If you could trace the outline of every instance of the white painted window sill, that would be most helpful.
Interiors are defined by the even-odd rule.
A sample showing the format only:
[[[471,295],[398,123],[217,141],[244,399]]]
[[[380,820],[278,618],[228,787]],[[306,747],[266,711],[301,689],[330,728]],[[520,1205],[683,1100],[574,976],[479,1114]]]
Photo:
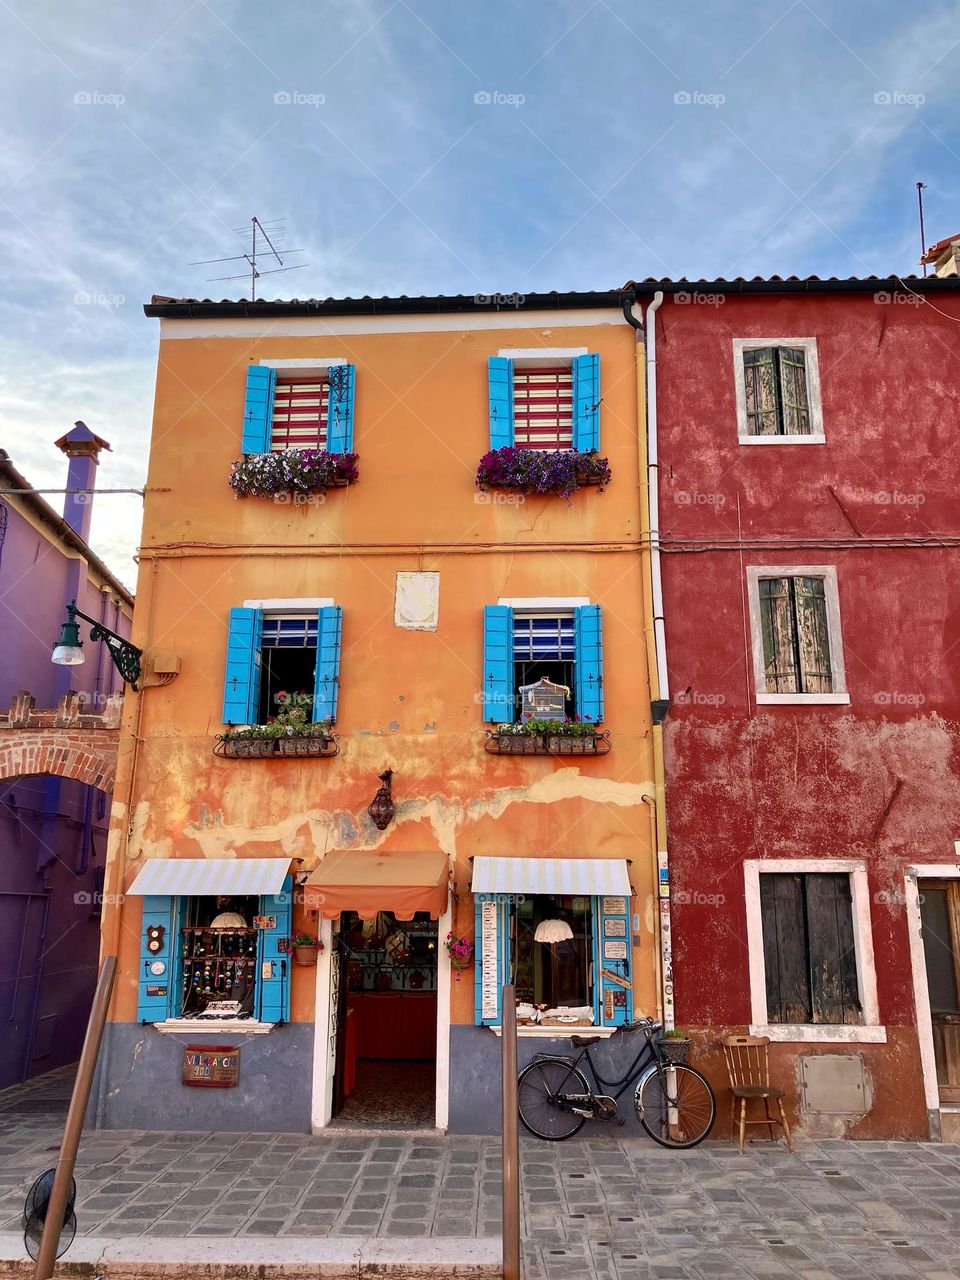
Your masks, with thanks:
[[[740,445],[809,445],[826,444],[825,434],[809,434],[803,435],[751,436],[738,436]]]
[[[151,1024],[158,1031],[164,1034],[173,1033],[208,1034],[266,1034],[272,1031],[276,1024],[264,1023],[250,1019],[239,1019],[205,1020],[177,1018]]]
[[[886,1026],[845,1024],[757,1024],[750,1027],[750,1035],[767,1036],[772,1042],[795,1043],[827,1043],[832,1044],[887,1043]]]
[[[756,693],[755,698],[757,705],[849,705],[851,700],[849,693],[843,692],[814,694],[792,693],[765,693]]]
[[[524,1037],[557,1038],[568,1038],[573,1035],[608,1037],[614,1034],[620,1028],[612,1027],[582,1026],[517,1026],[517,1032],[518,1038]],[[499,1038],[503,1029],[500,1025],[491,1025],[487,1028]]]

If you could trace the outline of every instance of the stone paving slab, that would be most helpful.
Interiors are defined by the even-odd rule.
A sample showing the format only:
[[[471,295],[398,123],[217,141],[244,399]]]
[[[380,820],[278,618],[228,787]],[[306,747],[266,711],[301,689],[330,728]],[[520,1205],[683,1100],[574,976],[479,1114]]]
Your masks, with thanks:
[[[555,1145],[524,1138],[521,1148],[525,1280],[698,1280],[728,1277],[860,1280],[960,1280],[960,1145],[802,1141],[791,1155],[783,1145],[757,1140],[741,1157],[735,1147],[717,1142],[679,1153],[597,1126],[592,1137]],[[187,1240],[232,1240],[252,1250],[265,1242],[368,1238],[419,1249],[428,1242],[467,1238],[489,1241],[500,1232],[500,1147],[495,1140],[430,1133],[297,1135],[91,1131],[84,1136],[77,1165],[79,1230],[83,1238],[135,1239],[145,1246]],[[0,1094],[0,1232],[17,1232],[24,1195],[33,1177],[54,1163],[64,1115],[16,1105],[17,1090]]]

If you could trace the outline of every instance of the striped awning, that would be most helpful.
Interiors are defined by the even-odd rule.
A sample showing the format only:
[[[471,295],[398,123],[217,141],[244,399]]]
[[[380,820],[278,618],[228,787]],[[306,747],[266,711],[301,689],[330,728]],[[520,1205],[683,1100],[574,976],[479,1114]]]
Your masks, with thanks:
[[[472,894],[534,894],[601,896],[631,896],[627,862],[620,859],[494,857],[476,856],[473,863]]]
[[[291,865],[291,858],[254,858],[240,857],[213,859],[166,858],[147,859],[127,892],[131,895],[212,896],[274,895],[280,893]]]

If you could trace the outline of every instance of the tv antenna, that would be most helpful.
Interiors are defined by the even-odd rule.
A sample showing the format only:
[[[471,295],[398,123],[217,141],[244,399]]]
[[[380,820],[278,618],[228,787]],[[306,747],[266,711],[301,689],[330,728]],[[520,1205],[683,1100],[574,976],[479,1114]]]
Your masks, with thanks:
[[[251,302],[256,300],[257,280],[266,275],[299,269],[309,264],[286,265],[280,251],[287,256],[306,252],[302,249],[288,249],[283,246],[287,233],[284,219],[278,219],[262,223],[257,216],[252,216],[250,227],[234,228],[234,232],[243,238],[247,246],[242,254],[190,263],[191,266],[233,262],[246,262],[249,270],[236,275],[208,278],[208,282],[247,279],[249,275]],[[271,264],[276,261],[277,266],[270,265],[265,269],[258,264],[258,256]]]

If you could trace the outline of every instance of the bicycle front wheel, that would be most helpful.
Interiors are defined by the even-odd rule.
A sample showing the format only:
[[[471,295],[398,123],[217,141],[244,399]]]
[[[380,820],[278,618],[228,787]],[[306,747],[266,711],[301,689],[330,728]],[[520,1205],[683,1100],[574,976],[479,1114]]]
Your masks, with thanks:
[[[688,1065],[662,1065],[645,1076],[638,1085],[635,1097],[635,1111],[644,1130],[660,1145],[670,1148],[692,1148],[708,1137],[716,1116],[716,1100],[709,1082],[697,1071]]]
[[[546,1059],[532,1062],[520,1072],[518,1079],[519,1116],[525,1127],[536,1136],[548,1141],[562,1141],[574,1136],[584,1125],[585,1117],[574,1114],[561,1105],[560,1097],[575,1094],[590,1095],[589,1085],[581,1072],[570,1064],[559,1060]]]

